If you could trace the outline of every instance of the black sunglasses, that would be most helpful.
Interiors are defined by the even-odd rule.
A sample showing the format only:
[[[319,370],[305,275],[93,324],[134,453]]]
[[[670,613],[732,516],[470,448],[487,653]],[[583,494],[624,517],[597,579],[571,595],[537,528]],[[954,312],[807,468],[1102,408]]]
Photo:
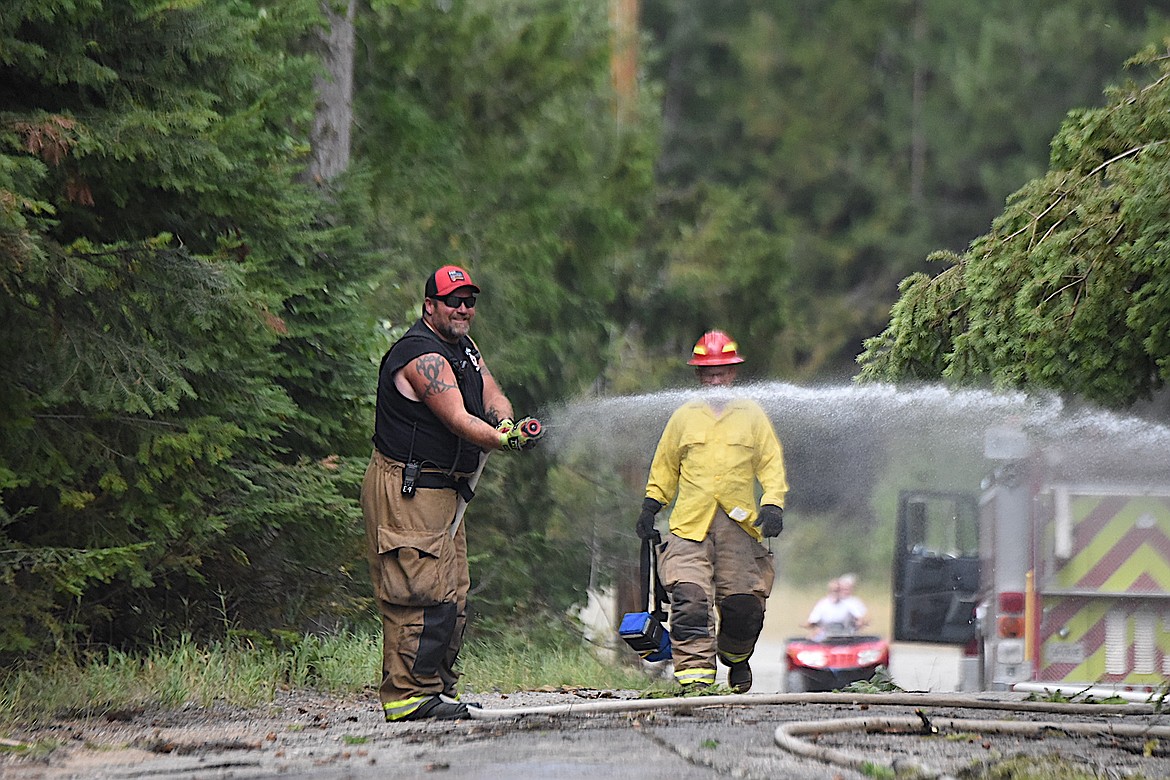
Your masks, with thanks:
[[[446,306],[453,309],[458,309],[461,305],[465,305],[470,309],[475,307],[476,303],[476,296],[459,296],[452,294],[445,296],[434,296],[434,299],[441,302]]]

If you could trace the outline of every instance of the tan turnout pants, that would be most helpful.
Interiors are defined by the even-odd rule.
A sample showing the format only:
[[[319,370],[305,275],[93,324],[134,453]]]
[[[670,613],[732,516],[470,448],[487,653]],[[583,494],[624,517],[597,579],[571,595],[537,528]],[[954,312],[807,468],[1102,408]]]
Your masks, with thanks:
[[[383,623],[383,666],[379,697],[388,718],[394,719],[410,713],[432,696],[443,692],[454,696],[458,674],[454,667],[462,642],[470,584],[464,527],[462,522],[453,538],[450,531],[457,505],[457,493],[454,489],[418,488],[412,498],[401,494],[403,464],[375,451],[364,476],[361,497],[373,590]]]
[[[676,679],[681,683],[714,683],[717,655],[727,665],[746,660],[752,653],[762,629],[766,601],[772,590],[775,575],[773,555],[719,508],[706,537],[698,542],[670,534],[664,543],[659,560],[659,573],[671,600],[670,631]]]

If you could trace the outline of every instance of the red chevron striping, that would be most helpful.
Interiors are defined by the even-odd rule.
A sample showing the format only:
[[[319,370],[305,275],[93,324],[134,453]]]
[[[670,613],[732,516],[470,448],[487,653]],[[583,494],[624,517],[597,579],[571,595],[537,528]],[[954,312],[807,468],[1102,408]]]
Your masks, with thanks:
[[[1164,590],[1163,586],[1159,583],[1147,572],[1143,572],[1134,582],[1130,588],[1130,592],[1139,593],[1162,593]]]
[[[1110,577],[1144,544],[1148,544],[1161,554],[1162,558],[1170,561],[1170,540],[1157,529],[1141,529],[1133,528],[1114,544],[1106,554],[1084,575],[1074,584],[1079,587],[1098,588]],[[1127,591],[1134,591],[1131,586]],[[1154,590],[1161,590],[1159,586]]]
[[[1043,633],[1041,641],[1052,638],[1063,628],[1071,628],[1073,632],[1067,638],[1080,644],[1086,662],[1104,651],[1105,639],[1105,618],[1098,608],[1090,608],[1092,602],[1080,598],[1060,597],[1046,597],[1044,603],[1047,611],[1041,624]],[[1170,539],[1158,526],[1146,529],[1129,527],[1119,539],[1110,541],[1108,550],[1073,586],[1088,589],[1098,589],[1125,566],[1144,545],[1148,545],[1170,566]],[[1093,544],[1120,512],[1125,509],[1132,497],[1104,495],[1074,527],[1074,545],[1079,555],[1085,555],[1085,548]],[[1138,569],[1125,590],[1130,593],[1158,593],[1166,590],[1166,585],[1157,581],[1148,569]],[[1039,679],[1048,681],[1064,679],[1075,671],[1081,664],[1055,663],[1039,668]],[[1144,606],[1140,603],[1113,604],[1112,609],[1123,609],[1128,620]],[[1132,668],[1134,649],[1128,639],[1125,650],[1126,668]],[[1125,680],[1127,674],[1100,674],[1100,682]],[[1075,633],[1091,619],[1084,610],[1100,616],[1079,635]],[[1170,497],[1155,497],[1164,505],[1170,507]],[[1163,651],[1158,650],[1158,664],[1162,662]],[[1060,573],[1058,565],[1053,574]],[[1038,571],[1043,581],[1044,573]]]
[[[1083,519],[1076,523],[1074,530],[1074,544],[1076,549],[1081,549],[1088,545],[1091,541],[1124,507],[1130,499],[1124,496],[1104,496]]]
[[[1049,681],[1060,681],[1066,678],[1079,664],[1067,663],[1054,663],[1040,669],[1038,677],[1038,681],[1042,682]]]
[[[1042,640],[1048,639],[1063,627],[1070,623],[1087,604],[1086,600],[1065,598],[1061,600],[1059,607],[1053,609],[1045,618],[1044,624],[1050,628],[1043,633]],[[1083,648],[1086,659],[1104,645],[1105,639],[1105,627],[1103,616],[1086,630],[1079,638],[1075,635],[1069,635],[1075,641],[1079,641]]]
[[[1076,615],[1081,607],[1085,606],[1086,601],[1081,599],[1063,599],[1058,608],[1054,608],[1045,619],[1045,625],[1049,627],[1042,639],[1047,639],[1054,635]],[[1105,622],[1103,614],[1078,640],[1076,636],[1070,636],[1075,641],[1080,641],[1086,660],[1105,645]],[[1065,669],[1066,664],[1052,664],[1042,670],[1043,679],[1061,679],[1057,677],[1050,677],[1049,674],[1067,674],[1072,668]],[[1127,668],[1132,668],[1135,650],[1131,642],[1127,640],[1126,655]],[[1141,604],[1125,607],[1126,617],[1128,621],[1143,608]],[[1111,680],[1115,681],[1123,679],[1126,674],[1102,676],[1101,681]],[[1162,651],[1159,649],[1156,663],[1160,669]]]
[[[1067,597],[1063,597],[1058,600],[1051,599],[1057,603],[1050,607],[1048,612],[1044,615],[1044,621],[1049,624],[1058,626],[1062,626],[1069,622],[1082,608],[1084,605],[1083,601]],[[1046,599],[1045,603],[1046,609],[1049,604],[1049,600]]]
[[[1094,623],[1091,628],[1084,633],[1081,640],[1084,651],[1086,657],[1089,657],[1099,649],[1104,646],[1106,637],[1105,626],[1105,622],[1103,618]]]
[[[1084,637],[1081,642],[1085,662],[1089,662],[1093,655],[1099,651],[1104,643],[1103,626],[1101,631],[1094,631]],[[1043,679],[1060,679],[1064,677],[1081,664],[1067,663],[1053,663],[1041,668],[1040,673]],[[1053,678],[1049,675],[1058,675]]]

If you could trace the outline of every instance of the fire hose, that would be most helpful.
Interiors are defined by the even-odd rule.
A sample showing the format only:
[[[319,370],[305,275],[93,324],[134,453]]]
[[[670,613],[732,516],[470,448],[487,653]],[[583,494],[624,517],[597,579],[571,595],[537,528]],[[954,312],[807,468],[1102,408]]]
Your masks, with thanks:
[[[848,752],[818,745],[799,739],[799,736],[851,732],[894,732],[906,734],[970,733],[992,733],[1036,737],[1052,732],[1088,736],[1107,734],[1114,736],[1151,738],[1170,738],[1170,727],[1139,724],[1111,724],[1107,726],[1100,723],[961,719],[957,718],[932,718],[925,726],[923,717],[905,717],[851,718],[791,723],[776,728],[775,744],[795,754],[860,771],[875,762]],[[921,778],[950,778],[939,769],[910,759],[901,759],[886,767],[898,773]]]
[[[773,694],[744,694],[643,699],[589,701],[565,704],[510,708],[472,709],[471,718],[479,720],[495,720],[537,715],[579,715],[608,714],[666,709],[692,709],[704,707],[773,705],[807,703],[882,706],[923,706],[1055,713],[1104,715],[1109,714],[1151,714],[1155,712],[1153,705],[1141,704],[1109,705],[1102,704],[1082,705],[1055,702],[1027,701],[1014,702],[961,696],[907,693],[850,694],[844,693],[777,693]]]
[[[529,439],[536,439],[540,437],[543,431],[543,426],[539,420],[532,418],[526,418],[520,422],[518,426],[521,432]],[[461,495],[458,500],[456,511],[449,530],[451,538],[455,537],[468,505],[468,500]],[[480,454],[478,466],[468,479],[468,488],[473,494],[483,472],[489,452],[485,451]]]
[[[839,704],[861,706],[892,706],[937,707],[1086,716],[1119,715],[1154,715],[1161,711],[1152,704],[1079,704],[1066,702],[1008,701],[964,696],[906,693],[851,694],[843,693],[779,693],[598,701],[514,708],[470,709],[470,717],[475,720],[498,720],[537,715],[591,715],[668,710],[691,710],[710,707],[733,707],[796,704]],[[851,732],[893,732],[905,734],[936,734],[942,732],[984,732],[1038,737],[1049,731],[1078,735],[1104,735],[1170,739],[1170,727],[1157,725],[1090,722],[1064,722],[936,718],[928,720],[920,714],[916,717],[873,717],[794,722],[778,726],[773,738],[778,747],[796,755],[855,770],[883,765],[874,759],[804,741],[801,736]],[[917,772],[920,777],[947,778],[940,770],[904,758],[883,766],[894,773]]]
[[[452,522],[450,526],[449,534],[452,539],[456,537],[459,527],[468,506],[468,500],[461,494],[457,500],[457,508]],[[483,472],[486,462],[490,453],[486,451],[480,454],[477,468],[468,479],[468,489],[473,493]]]

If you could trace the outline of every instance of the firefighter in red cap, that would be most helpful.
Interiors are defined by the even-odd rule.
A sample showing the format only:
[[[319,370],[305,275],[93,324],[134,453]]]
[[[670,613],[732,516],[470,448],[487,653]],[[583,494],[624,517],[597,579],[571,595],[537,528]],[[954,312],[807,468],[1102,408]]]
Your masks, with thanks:
[[[644,501],[636,527],[640,539],[654,538],[656,513],[673,501],[668,533],[659,555],[659,577],[671,597],[670,629],[675,678],[686,694],[714,685],[717,659],[728,667],[728,685],[738,692],[747,692],[753,683],[749,661],[763,626],[765,606],[774,582],[774,556],[761,540],[779,535],[783,528],[783,505],[788,488],[781,445],[768,417],[756,402],[728,393],[742,359],[729,335],[715,329],[700,337],[689,360],[705,393],[677,409],[667,423],[651,463]],[[755,487],[757,480],[762,488],[761,504],[757,510]]]
[[[379,695],[386,721],[467,718],[467,705],[458,699],[455,663],[461,647],[470,580],[461,507],[466,505],[487,452],[498,449],[525,450],[534,445],[542,430],[530,417],[513,424],[513,408],[486,365],[469,332],[480,290],[465,269],[446,265],[427,277],[421,317],[387,352],[380,365],[375,412],[374,451],[363,482],[361,497],[373,586],[383,625],[383,672]]]

